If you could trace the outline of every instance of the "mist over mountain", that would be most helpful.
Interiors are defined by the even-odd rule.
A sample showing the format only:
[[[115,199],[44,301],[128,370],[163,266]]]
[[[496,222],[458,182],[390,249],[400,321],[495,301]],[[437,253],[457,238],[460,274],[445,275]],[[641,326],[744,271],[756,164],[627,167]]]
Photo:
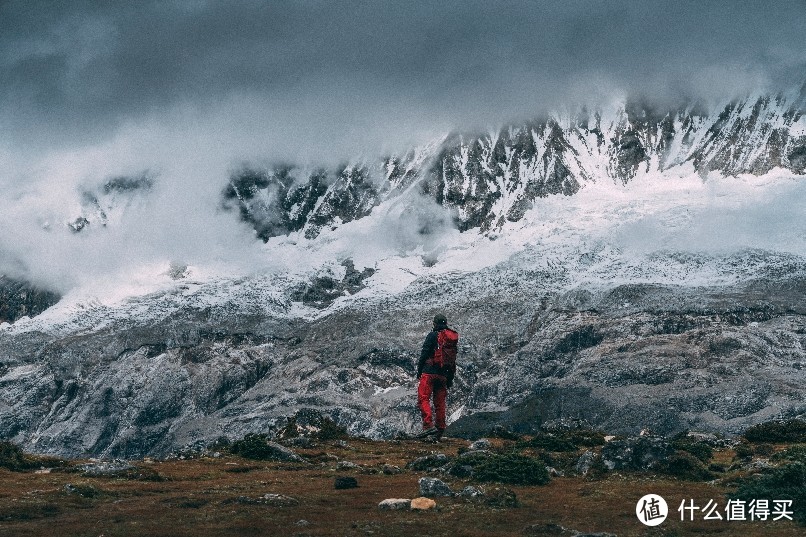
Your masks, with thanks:
[[[479,436],[497,424],[526,433],[555,418],[583,419],[610,432],[703,430],[731,434],[770,418],[804,416],[806,263],[806,91],[802,3],[688,2],[441,3],[437,6],[404,6],[393,2],[219,3],[39,3],[11,1],[0,4],[0,299],[0,435],[35,451],[77,456],[162,456],[184,445],[274,430],[299,411],[324,413],[353,433],[383,439],[418,428],[413,367],[433,314],[443,311],[462,336],[457,380],[450,396],[450,434]]]
[[[354,433],[384,439],[416,428],[413,375],[419,345],[434,311],[445,311],[463,336],[457,385],[451,393],[451,433],[476,437],[497,423],[525,433],[554,418],[581,418],[607,430],[630,434],[647,427],[667,434],[690,428],[727,433],[770,418],[804,414],[799,387],[805,360],[806,229],[800,217],[806,199],[804,86],[729,101],[710,115],[691,105],[664,113],[627,103],[608,109],[586,109],[518,124],[480,136],[447,134],[393,157],[355,158],[335,168],[246,164],[229,170],[202,196],[210,216],[192,215],[202,237],[217,237],[212,256],[194,258],[199,242],[163,258],[146,231],[177,237],[162,212],[182,206],[184,190],[163,190],[160,172],[141,172],[86,184],[74,193],[76,202],[36,231],[78,247],[70,260],[132,240],[150,240],[126,264],[92,266],[100,257],[86,259],[89,275],[37,309],[27,305],[0,327],[2,360],[0,432],[38,452],[116,456],[163,455],[183,445],[274,429],[299,410],[323,412]]]

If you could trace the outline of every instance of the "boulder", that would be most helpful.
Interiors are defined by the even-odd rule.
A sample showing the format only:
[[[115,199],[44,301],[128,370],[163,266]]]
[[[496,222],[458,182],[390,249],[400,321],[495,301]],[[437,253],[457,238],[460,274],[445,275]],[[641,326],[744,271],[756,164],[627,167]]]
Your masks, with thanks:
[[[388,464],[384,464],[382,470],[383,474],[390,475],[394,475],[399,474],[403,471],[397,466]]]
[[[422,497],[417,497],[419,498],[412,499],[410,505],[410,510],[430,510],[436,508],[436,502],[430,498]]]
[[[95,461],[78,466],[79,470],[86,476],[117,476],[125,474],[134,469],[135,467],[126,461],[118,459],[111,461]]]
[[[335,482],[334,485],[337,490],[357,488],[358,486],[358,481],[353,477],[341,476],[335,478]]]
[[[665,461],[676,451],[663,437],[649,436],[640,436],[630,438],[613,440],[605,444],[602,450],[602,456],[605,466],[610,470],[626,469],[631,470],[645,470],[652,469],[661,462]]]
[[[485,438],[480,439],[475,441],[468,447],[472,451],[484,450],[488,450],[491,448],[491,444],[489,440]]]
[[[362,467],[358,464],[348,461],[344,460],[338,462],[336,466],[336,470],[360,470]]]
[[[441,467],[447,464],[449,461],[448,457],[442,453],[432,453],[432,454],[415,459],[407,464],[408,468],[419,471],[425,471]]]
[[[517,507],[520,505],[516,495],[512,490],[504,487],[496,487],[491,489],[487,489],[483,497],[484,503],[492,507],[507,508],[512,508]]]
[[[481,497],[484,495],[483,491],[479,488],[471,486],[466,486],[462,491],[458,493],[459,496],[467,498],[476,498]]]
[[[409,509],[411,505],[412,501],[411,499],[393,498],[389,498],[382,501],[377,505],[380,510],[402,510]]]
[[[587,475],[592,465],[595,460],[596,456],[593,452],[587,450],[580,456],[575,466],[576,472],[581,475]]]
[[[448,485],[439,479],[426,477],[422,477],[419,481],[420,496],[431,497],[444,496],[448,497],[453,496],[453,492]]]
[[[266,493],[261,499],[260,503],[276,507],[291,507],[299,505],[299,501],[296,499],[285,495],[270,493]]]

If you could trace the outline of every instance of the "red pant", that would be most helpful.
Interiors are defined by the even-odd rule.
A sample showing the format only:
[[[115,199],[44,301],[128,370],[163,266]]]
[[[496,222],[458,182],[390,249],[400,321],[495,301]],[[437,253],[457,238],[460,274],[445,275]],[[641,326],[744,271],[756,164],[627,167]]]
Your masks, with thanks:
[[[446,429],[446,413],[447,379],[443,376],[423,373],[421,376],[418,388],[418,405],[421,410],[424,428],[431,428],[434,424],[434,420],[431,409],[431,398],[433,393],[433,398],[435,413],[436,427],[441,430]]]

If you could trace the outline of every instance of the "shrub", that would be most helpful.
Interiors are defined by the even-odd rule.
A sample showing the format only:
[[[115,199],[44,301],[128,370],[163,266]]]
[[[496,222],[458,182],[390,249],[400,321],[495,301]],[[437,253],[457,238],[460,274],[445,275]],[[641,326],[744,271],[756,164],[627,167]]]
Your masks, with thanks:
[[[738,443],[734,448],[735,453],[735,457],[740,459],[749,458],[753,456],[753,450],[751,446],[745,443]]]
[[[771,456],[771,461],[787,461],[800,462],[806,464],[806,445],[799,445],[795,446],[792,446],[780,452],[776,453]]]
[[[243,439],[233,442],[229,448],[232,453],[248,459],[257,460],[269,460],[274,458],[275,449],[269,446],[267,435],[263,434],[255,434],[249,433]]]
[[[773,445],[765,443],[762,443],[755,446],[753,450],[755,455],[759,455],[765,457],[769,457],[776,451]]]
[[[553,452],[562,452],[575,451],[577,450],[577,446],[569,440],[549,433],[542,433],[537,435],[527,442],[522,443],[523,446],[538,448]]]
[[[762,443],[766,442],[770,443],[793,442],[806,442],[806,421],[798,419],[789,419],[791,420],[765,422],[748,428],[743,435],[747,440],[753,443]]]
[[[531,447],[553,452],[568,452],[575,451],[583,447],[590,447],[604,445],[605,443],[603,432],[587,429],[574,429],[565,431],[539,433],[530,440],[519,442],[520,447]]]
[[[483,500],[485,504],[491,507],[506,508],[512,508],[519,507],[520,504],[515,493],[510,489],[497,487],[490,490],[487,490],[483,496]]]
[[[20,447],[8,441],[0,441],[0,467],[15,471],[21,471],[43,467],[61,467],[66,465],[65,461],[49,457],[25,454]]]
[[[254,460],[271,460],[283,462],[305,462],[303,458],[298,455],[288,448],[276,443],[269,441],[267,435],[263,434],[255,434],[249,433],[243,439],[233,442],[230,448],[230,452],[241,457]]]
[[[706,463],[713,457],[713,450],[711,446],[706,443],[683,436],[683,437],[674,438],[671,444],[675,450],[686,452],[692,455],[704,463]]]
[[[304,435],[323,441],[327,440],[348,439],[349,435],[345,427],[341,427],[328,417],[320,415],[318,412],[302,412],[295,416],[289,417],[285,425],[277,431],[276,437],[282,439],[288,439],[300,436],[301,425],[297,422],[302,421],[310,428],[308,433],[302,425]]]
[[[517,454],[506,454],[504,455],[493,455],[476,466],[473,473],[473,477],[480,481],[519,485],[543,485],[551,481],[546,466],[536,459]]]
[[[699,458],[686,451],[677,451],[667,459],[658,464],[657,468],[663,473],[677,477],[681,479],[693,481],[704,481],[713,479],[714,475],[703,463]]]
[[[751,476],[740,480],[738,490],[729,497],[747,501],[758,499],[765,499],[770,500],[770,508],[773,500],[791,500],[793,504],[794,518],[802,525],[806,525],[806,509],[802,509],[806,504],[806,465],[801,462],[797,462],[770,470],[760,475]]]
[[[10,442],[2,441],[0,444],[0,467],[6,468],[10,470],[17,471],[27,469],[31,467],[30,462],[25,456],[24,452],[16,445]]]
[[[320,430],[315,435],[316,438],[320,440],[328,440],[347,439],[349,435],[346,428],[338,425],[332,420],[326,417],[322,417],[317,424]]]

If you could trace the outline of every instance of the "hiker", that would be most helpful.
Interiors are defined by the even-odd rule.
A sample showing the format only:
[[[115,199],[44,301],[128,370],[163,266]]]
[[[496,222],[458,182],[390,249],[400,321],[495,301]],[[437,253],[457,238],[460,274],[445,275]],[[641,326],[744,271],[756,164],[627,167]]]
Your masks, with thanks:
[[[447,326],[447,317],[442,314],[437,314],[433,320],[433,329],[425,338],[417,368],[418,390],[418,405],[422,414],[423,431],[417,436],[423,438],[434,435],[437,440],[441,438],[446,427],[446,403],[447,391],[452,385],[456,370],[456,362],[457,346],[459,334]],[[433,395],[434,411],[432,414],[431,403]]]

